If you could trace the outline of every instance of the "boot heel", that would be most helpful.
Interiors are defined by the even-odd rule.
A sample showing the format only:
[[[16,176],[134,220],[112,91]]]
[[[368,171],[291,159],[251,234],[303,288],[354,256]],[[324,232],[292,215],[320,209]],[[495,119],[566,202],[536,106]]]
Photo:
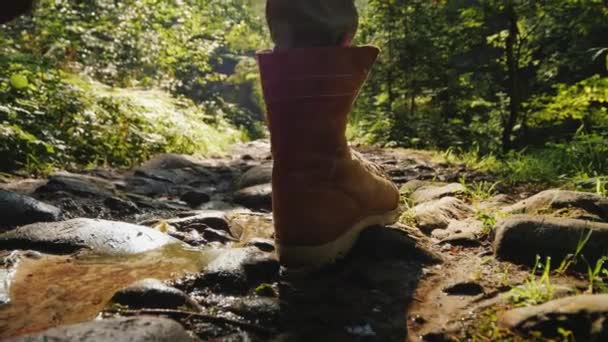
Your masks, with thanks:
[[[288,267],[290,274],[300,274],[304,275],[311,272],[317,271],[324,267],[332,264],[345,257],[354,245],[362,231],[366,228],[373,226],[380,226],[394,224],[398,219],[400,211],[398,208],[390,212],[380,215],[368,216],[354,225],[343,234],[335,240],[322,245],[312,246],[298,246],[277,244],[277,253],[282,264]]]

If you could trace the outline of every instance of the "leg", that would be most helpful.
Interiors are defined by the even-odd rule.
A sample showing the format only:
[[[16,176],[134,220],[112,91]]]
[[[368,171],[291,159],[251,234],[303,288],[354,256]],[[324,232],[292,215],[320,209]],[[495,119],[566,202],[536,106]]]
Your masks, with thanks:
[[[354,4],[354,0],[267,0],[267,19],[271,34],[277,49],[284,49],[302,47],[329,46],[348,46],[354,37],[358,24],[358,14]]]
[[[347,254],[363,229],[369,226],[394,223],[398,216],[399,192],[378,166],[367,161],[349,148],[345,135],[348,115],[361,87],[365,81],[378,53],[378,49],[373,47],[349,47],[356,30],[357,15],[352,0],[268,0],[268,21],[277,47],[271,52],[260,53],[258,57],[270,131],[274,167],[273,172],[273,212],[277,250],[281,263],[291,269],[308,271],[322,267]]]

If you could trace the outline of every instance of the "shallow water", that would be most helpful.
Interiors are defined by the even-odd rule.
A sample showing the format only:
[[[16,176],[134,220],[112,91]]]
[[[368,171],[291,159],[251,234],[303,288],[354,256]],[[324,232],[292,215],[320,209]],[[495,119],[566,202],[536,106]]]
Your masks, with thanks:
[[[45,256],[39,259],[24,258],[19,262],[19,266],[11,284],[11,303],[0,308],[0,339],[39,331],[56,326],[81,322],[94,319],[109,301],[116,291],[129,285],[138,280],[149,278],[164,280],[175,279],[187,273],[200,272],[215,256],[214,251],[193,249],[176,243],[150,252],[128,256],[100,256],[84,255],[76,257],[70,256]]]

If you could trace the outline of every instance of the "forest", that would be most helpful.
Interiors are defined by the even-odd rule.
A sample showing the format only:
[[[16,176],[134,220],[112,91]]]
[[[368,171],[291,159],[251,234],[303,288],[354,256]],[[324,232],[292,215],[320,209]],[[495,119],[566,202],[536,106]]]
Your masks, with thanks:
[[[481,342],[566,341],[608,341],[608,5],[605,0],[305,0],[324,10],[330,2],[350,11],[345,25],[352,29],[355,3],[359,14],[355,47],[273,45],[277,37],[266,17],[267,0],[35,0],[30,11],[0,25],[0,339],[10,341],[162,341],[466,341]],[[319,22],[333,29],[336,21],[314,18],[301,37],[312,38]],[[321,41],[346,45],[352,36],[341,32]],[[294,4],[297,0],[275,0],[267,4]]]
[[[66,165],[96,165],[129,166],[159,151],[194,153],[218,152],[232,141],[255,139],[265,136],[264,113],[255,61],[255,51],[271,46],[263,14],[264,2],[240,0],[220,1],[61,1],[41,0],[32,13],[4,26],[0,32],[1,52],[0,90],[2,127],[0,153],[5,171],[24,169],[35,173]],[[608,109],[608,10],[602,0],[502,1],[368,1],[359,1],[360,27],[356,43],[380,46],[382,54],[350,120],[349,138],[357,143],[429,149],[509,177],[509,181],[532,181],[553,182],[562,177],[574,179],[596,177],[608,173]],[[164,104],[141,101],[146,95]]]

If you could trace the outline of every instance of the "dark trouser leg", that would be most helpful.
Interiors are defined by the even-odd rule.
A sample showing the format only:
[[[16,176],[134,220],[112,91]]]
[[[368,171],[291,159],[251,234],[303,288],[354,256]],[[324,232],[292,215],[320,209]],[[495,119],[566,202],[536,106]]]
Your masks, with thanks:
[[[267,20],[273,40],[277,49],[283,49],[303,47],[334,46],[348,46],[354,37],[358,26],[358,14],[354,4],[354,0],[267,0]]]

